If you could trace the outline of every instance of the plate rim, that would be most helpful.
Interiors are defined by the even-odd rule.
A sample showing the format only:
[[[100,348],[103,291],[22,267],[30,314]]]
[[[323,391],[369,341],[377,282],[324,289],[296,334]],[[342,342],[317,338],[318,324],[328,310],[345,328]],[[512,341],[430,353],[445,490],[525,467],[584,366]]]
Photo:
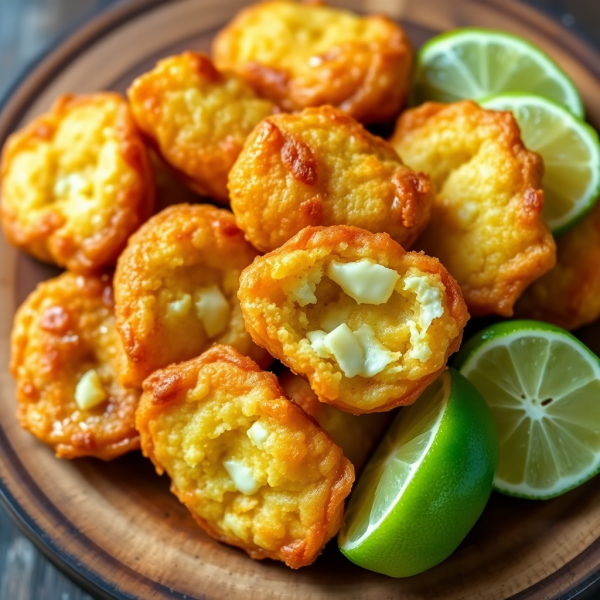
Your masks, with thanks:
[[[77,54],[93,45],[117,25],[121,25],[156,7],[168,3],[173,0],[119,0],[114,4],[104,8],[91,18],[75,23],[24,65],[9,83],[8,87],[0,97],[0,148],[4,143],[14,124],[19,122],[35,100],[36,92],[45,87]],[[0,476],[0,502],[12,520],[41,553],[57,568],[85,591],[99,600],[141,600],[141,597],[119,590],[97,572],[66,552],[33,519],[17,500],[4,480]],[[541,24],[547,35],[551,35],[547,28],[558,28],[565,34],[563,41],[573,55],[600,79],[600,64],[592,64],[582,58],[582,48],[589,49],[596,57],[600,57],[600,46],[593,41],[588,34],[575,26],[568,28],[549,12],[512,0],[486,0],[490,5],[501,5],[504,10],[535,19],[539,28]],[[598,567],[584,579],[575,583],[553,600],[573,600],[581,594],[600,590],[600,561]],[[556,579],[586,552],[594,548],[600,552],[600,537],[579,555],[563,565],[560,569],[526,589],[510,597],[514,600],[526,600],[531,592],[542,591],[552,580]],[[12,447],[3,428],[0,423],[0,449],[3,455],[10,460],[9,452]],[[185,598],[179,592],[166,588],[153,580],[153,585],[168,590],[172,598]],[[12,459],[13,465],[19,467],[21,462],[17,457]],[[24,96],[25,101],[19,102],[18,96]]]

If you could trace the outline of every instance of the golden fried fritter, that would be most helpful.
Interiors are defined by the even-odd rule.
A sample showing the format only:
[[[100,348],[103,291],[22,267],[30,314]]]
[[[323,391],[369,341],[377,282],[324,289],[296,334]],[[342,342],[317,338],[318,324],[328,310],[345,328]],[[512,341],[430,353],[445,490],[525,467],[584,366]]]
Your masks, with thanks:
[[[511,317],[515,302],[526,286],[552,268],[555,262],[555,243],[541,215],[543,200],[542,186],[543,164],[540,156],[527,150],[523,144],[518,126],[511,113],[485,110],[470,100],[451,104],[428,103],[404,113],[399,120],[391,142],[402,158],[411,167],[429,174],[438,192],[430,224],[417,243],[417,247],[438,258],[458,281],[471,314],[479,316],[495,313]]]
[[[435,194],[427,176],[415,173],[405,166],[388,143],[365,130],[359,123],[339,110],[331,107],[309,108],[296,115],[277,115],[264,120],[249,137],[229,176],[231,205],[239,225],[250,242],[261,251],[269,251],[278,247],[306,226],[347,224],[376,232],[386,232],[402,246],[410,246],[428,223]]]
[[[243,548],[252,558],[281,560],[294,569],[308,565],[316,559],[326,542],[335,535],[343,522],[344,500],[349,493],[354,479],[354,469],[337,445],[298,407],[287,399],[273,374],[261,371],[255,363],[228,346],[215,346],[198,358],[154,372],[144,383],[144,391],[136,419],[141,436],[143,453],[152,460],[159,474],[166,471],[172,480],[171,490],[190,511],[200,526],[216,539]]]
[[[182,205],[171,206],[153,217],[132,236],[126,249],[119,259],[115,276],[116,319],[127,357],[119,368],[120,379],[127,385],[141,386],[141,382],[156,369],[197,356],[214,343],[229,344],[265,365],[271,361],[268,354],[253,344],[245,329],[237,295],[241,270],[251,263],[258,253],[245,240],[230,212],[207,205]]]
[[[517,303],[515,309],[516,316],[548,321],[569,330],[573,330],[594,321],[600,317],[600,202],[585,219],[565,235],[557,239],[557,263],[554,268],[527,288]]]
[[[287,370],[278,376],[280,384],[288,397],[298,404],[305,412],[315,419],[321,428],[330,435],[334,442],[342,449],[344,454],[353,465],[357,474],[361,471],[364,465],[377,444],[382,438],[393,413],[375,413],[357,416],[320,401],[305,379]]]
[[[90,273],[108,265],[114,265],[128,238],[154,211],[154,185],[147,152],[124,99],[115,93],[99,93],[87,96],[62,96],[50,111],[10,137],[3,151],[1,171],[2,187],[0,214],[6,238],[14,245],[44,261],[54,263],[80,273]]]
[[[394,117],[404,104],[408,91],[413,55],[409,40],[400,25],[383,16],[359,16],[348,11],[327,7],[320,3],[307,4],[279,0],[259,3],[243,10],[215,39],[213,46],[215,62],[219,68],[236,72],[245,77],[262,95],[275,101],[285,110],[290,111],[327,104],[337,106],[364,123],[382,122]]]
[[[227,175],[242,148],[245,139],[261,120],[277,111],[270,101],[258,98],[248,83],[238,76],[217,71],[208,57],[202,54],[187,52],[160,61],[153,70],[137,78],[127,92],[135,119],[168,163],[177,169],[188,185],[198,193],[224,202],[228,202]]]
[[[139,436],[135,428],[135,412],[140,394],[140,390],[124,389],[117,381],[116,364],[122,351],[115,325],[111,282],[108,276],[85,276],[65,273],[40,284],[19,309],[15,318],[11,343],[11,371],[17,382],[17,417],[22,427],[53,448],[60,459],[88,456],[109,460],[139,448]]]
[[[307,377],[319,400],[356,414],[384,411],[413,402],[428,385],[444,370],[449,356],[459,348],[468,315],[459,287],[439,261],[421,253],[407,252],[386,234],[374,234],[354,227],[335,226],[331,227],[308,227],[277,250],[257,259],[243,271],[238,294],[247,328],[256,343],[264,347],[296,373]]]

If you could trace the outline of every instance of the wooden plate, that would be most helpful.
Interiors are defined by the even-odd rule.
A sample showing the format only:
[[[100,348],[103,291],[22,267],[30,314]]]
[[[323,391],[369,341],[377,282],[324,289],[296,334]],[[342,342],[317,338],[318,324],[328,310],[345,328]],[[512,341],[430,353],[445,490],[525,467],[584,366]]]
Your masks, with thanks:
[[[167,477],[157,478],[150,464],[137,454],[106,464],[94,460],[56,461],[51,451],[19,428],[14,417],[14,386],[8,372],[9,336],[14,310],[39,280],[52,276],[56,271],[12,250],[0,237],[0,494],[8,508],[47,555],[99,598],[136,599],[338,599],[509,598],[570,598],[600,580],[600,477],[558,499],[543,503],[493,496],[483,516],[461,547],[443,564],[419,576],[399,581],[358,569],[344,559],[332,543],[314,566],[295,572],[275,562],[252,562],[244,553],[219,544],[206,537],[169,492]],[[186,49],[208,50],[213,35],[245,3],[241,0],[136,0],[120,4],[71,36],[45,58],[16,87],[0,115],[0,143],[13,130],[48,107],[58,93],[112,89],[123,91],[134,76],[151,67],[158,58]],[[476,25],[520,33],[549,52],[575,80],[584,97],[590,121],[600,124],[600,57],[565,30],[531,10],[508,0],[348,0],[339,3],[364,12],[385,12],[403,22],[416,46],[435,33],[459,26]],[[594,326],[582,332],[583,339],[600,351],[600,328]]]

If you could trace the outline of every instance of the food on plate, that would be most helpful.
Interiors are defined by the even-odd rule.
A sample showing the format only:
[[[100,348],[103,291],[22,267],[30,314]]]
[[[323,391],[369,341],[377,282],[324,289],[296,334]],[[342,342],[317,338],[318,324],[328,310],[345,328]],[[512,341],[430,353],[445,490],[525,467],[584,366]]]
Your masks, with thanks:
[[[305,4],[279,0],[258,3],[243,10],[217,36],[213,44],[215,63],[221,69],[234,71],[248,80],[262,96],[271,99],[288,112],[327,104],[339,107],[364,123],[382,122],[394,117],[402,107],[407,97],[413,57],[410,43],[402,28],[387,17],[374,15],[362,16],[318,3]]]
[[[185,203],[192,204],[201,201],[201,198],[186,185],[172,168],[154,151],[150,149],[149,154],[156,187],[156,195],[155,212],[159,212],[172,205]]]
[[[505,494],[533,499],[546,499],[558,496],[588,480],[600,471],[600,413],[598,409],[598,394],[600,390],[600,359],[581,342],[561,328],[537,321],[507,321],[484,329],[465,344],[457,358],[457,368],[478,389],[487,402],[495,419],[500,441],[499,463],[494,482],[495,489]]]
[[[548,321],[569,330],[573,330],[594,321],[600,317],[600,204],[568,233],[557,240],[557,263],[554,268],[527,288],[517,303],[515,309],[517,316]]]
[[[486,29],[462,28],[440,34],[429,40],[418,52],[413,80],[412,99],[416,105],[427,101],[452,102],[464,99],[480,100],[499,93],[516,91],[540,95],[564,106],[578,117],[583,118],[584,108],[580,95],[572,81],[553,60],[531,43],[517,36],[504,32]]]
[[[354,479],[353,467],[336,444],[298,407],[287,399],[273,374],[264,372],[249,358],[244,357],[231,347],[219,345],[210,349],[198,358],[157,371],[146,380],[136,420],[140,432],[144,454],[151,459],[159,473],[166,471],[172,481],[171,490],[191,512],[198,524],[210,535],[218,540],[243,548],[252,558],[281,560],[294,569],[308,565],[315,560],[328,540],[335,535],[343,522],[344,500],[349,493]]]
[[[435,194],[428,177],[405,167],[392,147],[382,139],[371,134],[352,118],[332,107],[308,108],[296,115],[280,114],[264,120],[249,137],[229,176],[230,203],[238,224],[250,242],[261,251],[274,250],[306,226],[351,225],[375,232],[386,232],[401,245],[409,247],[428,223]]]
[[[17,417],[22,427],[53,448],[59,458],[93,457],[110,460],[139,447],[139,436],[135,427],[135,412],[140,394],[139,390],[122,388],[117,379],[116,366],[121,348],[115,325],[112,289],[109,276],[85,276],[65,273],[38,285],[17,312],[12,332],[10,369],[17,382]]]
[[[296,373],[307,377],[319,400],[355,414],[385,411],[398,406],[412,403],[445,368],[449,356],[459,348],[468,315],[459,287],[438,260],[417,252],[407,252],[386,234],[374,234],[354,227],[335,226],[331,227],[308,227],[275,251],[258,258],[242,272],[238,294],[247,328],[255,342],[264,347]]]
[[[128,238],[152,213],[154,208],[154,185],[147,152],[125,100],[117,94],[104,92],[83,96],[62,95],[48,113],[35,119],[23,129],[12,135],[4,147],[0,169],[1,193],[0,214],[5,235],[10,243],[40,259],[86,275],[109,265],[114,265]]]
[[[369,415],[354,415],[320,401],[305,379],[287,370],[278,376],[279,382],[288,397],[301,407],[308,414],[315,419],[321,428],[330,435],[334,442],[342,448],[344,454],[353,465],[357,474],[361,471],[366,461],[374,448],[383,436],[391,417],[391,413],[373,413]]]
[[[219,72],[205,54],[186,52],[160,61],[153,70],[138,77],[129,88],[128,94],[133,114],[138,124],[167,162],[177,170],[191,188],[198,193],[223,202],[228,202],[227,175],[241,150],[247,136],[262,119],[277,111],[270,101],[259,98],[247,82],[235,74]]]
[[[402,158],[411,168],[428,172],[437,191],[431,222],[418,242],[417,247],[440,260],[458,282],[471,315],[481,316],[495,313],[507,317],[513,314],[513,305],[527,285],[551,269],[555,265],[556,253],[554,240],[541,215],[544,197],[541,187],[543,164],[539,155],[526,149],[520,137],[519,127],[511,113],[484,110],[470,100],[449,104],[426,103],[422,106],[405,112],[400,118],[391,141]]]
[[[384,439],[365,468],[351,495],[346,514],[345,525],[338,537],[339,547],[344,555],[359,566],[394,577],[408,577],[424,571],[446,559],[458,546],[483,512],[491,492],[498,460],[498,436],[490,410],[477,390],[457,371],[450,369],[433,382],[414,405],[400,410]]]
[[[197,356],[214,343],[229,344],[266,366],[270,360],[269,354],[255,346],[245,328],[237,296],[240,273],[258,254],[245,240],[230,212],[206,204],[171,206],[152,218],[132,236],[126,249],[119,259],[115,276],[116,323],[124,345],[125,355],[119,369],[120,378],[125,385],[141,386],[142,381],[156,369]]]

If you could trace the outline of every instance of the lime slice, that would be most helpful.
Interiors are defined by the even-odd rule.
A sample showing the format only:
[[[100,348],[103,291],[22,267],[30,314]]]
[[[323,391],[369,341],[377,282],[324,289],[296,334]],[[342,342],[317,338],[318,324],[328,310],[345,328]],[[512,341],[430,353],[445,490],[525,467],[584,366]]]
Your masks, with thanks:
[[[547,55],[530,43],[514,35],[492,30],[463,28],[434,37],[421,48],[418,54],[413,82],[413,104],[419,104],[426,101],[451,102],[467,98],[479,100],[488,96],[508,91],[530,92],[549,98],[564,106],[579,117],[583,117],[584,111],[579,93],[570,79]]]
[[[497,437],[492,417],[486,403],[474,387],[456,371],[450,369],[429,386],[415,404],[401,410],[384,439],[367,465],[353,492],[346,512],[345,525],[337,540],[344,555],[359,566],[394,577],[404,577],[419,573],[441,562],[453,552],[480,516],[490,495],[498,458]]]
[[[595,130],[559,105],[540,96],[512,92],[491,97],[479,102],[484,108],[496,110],[510,110],[519,124],[525,145],[542,156],[545,168],[543,184],[545,198],[543,212],[546,221],[555,235],[562,235],[580,221],[593,207],[600,192],[600,141]]]
[[[510,321],[489,327],[470,340],[463,348],[457,358],[461,372],[476,386],[487,401],[495,418],[500,440],[500,461],[494,485],[498,491],[510,495],[534,499],[545,499],[557,496],[583,483],[600,470],[600,360],[582,343],[563,329],[538,321]]]

